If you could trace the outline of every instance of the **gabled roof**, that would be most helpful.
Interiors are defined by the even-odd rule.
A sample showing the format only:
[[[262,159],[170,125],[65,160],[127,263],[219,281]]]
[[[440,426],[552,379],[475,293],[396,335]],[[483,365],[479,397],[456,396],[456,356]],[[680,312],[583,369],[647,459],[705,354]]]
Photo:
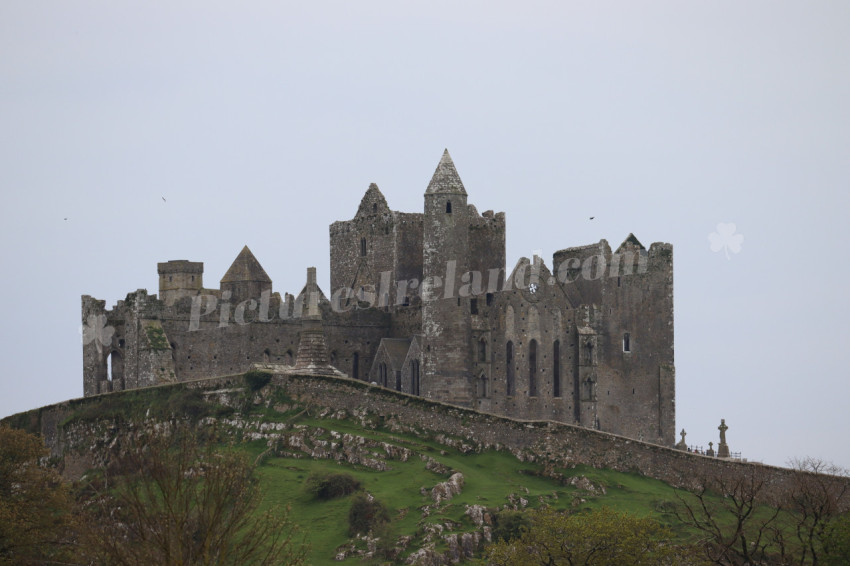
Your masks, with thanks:
[[[635,246],[641,250],[645,250],[645,248],[634,235],[633,233],[630,233],[626,239],[622,243],[616,251],[618,252],[624,249],[629,244]]]
[[[271,280],[249,248],[245,245],[221,280],[222,283],[251,281],[252,282],[266,282],[271,283]]]
[[[407,339],[403,339],[383,338],[379,346],[379,351],[382,347],[386,352],[393,370],[396,371],[402,369],[405,360],[410,347],[411,341]]]
[[[381,214],[390,212],[386,199],[378,187],[376,183],[371,183],[369,187],[361,200],[356,216],[372,214]]]
[[[465,189],[447,149],[444,152],[432,178],[426,190],[426,194],[432,194],[441,193],[467,195]]]

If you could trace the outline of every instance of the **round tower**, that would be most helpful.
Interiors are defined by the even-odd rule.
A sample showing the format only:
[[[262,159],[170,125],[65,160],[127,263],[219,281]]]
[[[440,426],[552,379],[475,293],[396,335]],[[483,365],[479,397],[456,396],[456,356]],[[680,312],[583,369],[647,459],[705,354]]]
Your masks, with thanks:
[[[468,298],[458,296],[462,275],[469,270],[469,210],[467,206],[467,194],[450,156],[446,149],[424,194],[423,279],[421,286],[423,338],[423,361],[421,385],[422,396],[459,404],[469,404],[473,398],[469,348],[471,333],[471,323]]]

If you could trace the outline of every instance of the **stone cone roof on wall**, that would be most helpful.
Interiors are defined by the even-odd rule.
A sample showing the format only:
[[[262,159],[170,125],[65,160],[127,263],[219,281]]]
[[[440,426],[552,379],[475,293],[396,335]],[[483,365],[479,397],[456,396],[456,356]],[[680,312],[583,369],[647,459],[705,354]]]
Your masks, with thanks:
[[[222,283],[244,282],[246,281],[271,283],[271,280],[254,255],[246,244],[240,252],[224,276],[221,280]]]
[[[344,376],[345,375],[330,364],[321,318],[316,318],[302,319],[302,329],[294,369],[297,374],[314,374]]]
[[[435,194],[439,193],[467,195],[465,189],[447,149],[445,149],[441,159],[427,188],[426,194]]]

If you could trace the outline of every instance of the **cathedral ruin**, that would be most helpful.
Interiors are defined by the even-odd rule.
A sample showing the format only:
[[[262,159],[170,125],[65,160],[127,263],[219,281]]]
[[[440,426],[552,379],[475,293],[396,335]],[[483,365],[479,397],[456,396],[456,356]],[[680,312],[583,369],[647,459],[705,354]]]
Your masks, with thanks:
[[[367,189],[352,220],[334,222],[330,227],[330,294],[318,288],[315,268],[308,268],[306,284],[298,295],[273,291],[271,279],[246,245],[214,289],[203,287],[203,263],[180,260],[158,263],[159,294],[135,291],[111,308],[89,296],[82,296],[84,395],[88,395],[245,372],[260,363],[287,371],[347,376],[413,395],[516,418],[562,421],[667,446],[675,444],[672,245],[654,242],[647,250],[632,234],[613,252],[607,241],[556,251],[549,265],[540,257],[522,258],[507,272],[505,213],[480,212],[467,201],[467,193],[447,150],[425,190],[423,213],[393,212],[375,183]]]

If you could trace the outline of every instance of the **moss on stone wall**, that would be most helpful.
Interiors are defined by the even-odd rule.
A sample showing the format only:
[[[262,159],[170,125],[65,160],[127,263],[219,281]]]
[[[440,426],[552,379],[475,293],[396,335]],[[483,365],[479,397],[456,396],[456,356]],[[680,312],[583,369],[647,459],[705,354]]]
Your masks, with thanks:
[[[160,325],[150,324],[145,327],[146,333],[151,349],[156,350],[166,350],[170,349],[170,346],[165,335],[164,331]]]

